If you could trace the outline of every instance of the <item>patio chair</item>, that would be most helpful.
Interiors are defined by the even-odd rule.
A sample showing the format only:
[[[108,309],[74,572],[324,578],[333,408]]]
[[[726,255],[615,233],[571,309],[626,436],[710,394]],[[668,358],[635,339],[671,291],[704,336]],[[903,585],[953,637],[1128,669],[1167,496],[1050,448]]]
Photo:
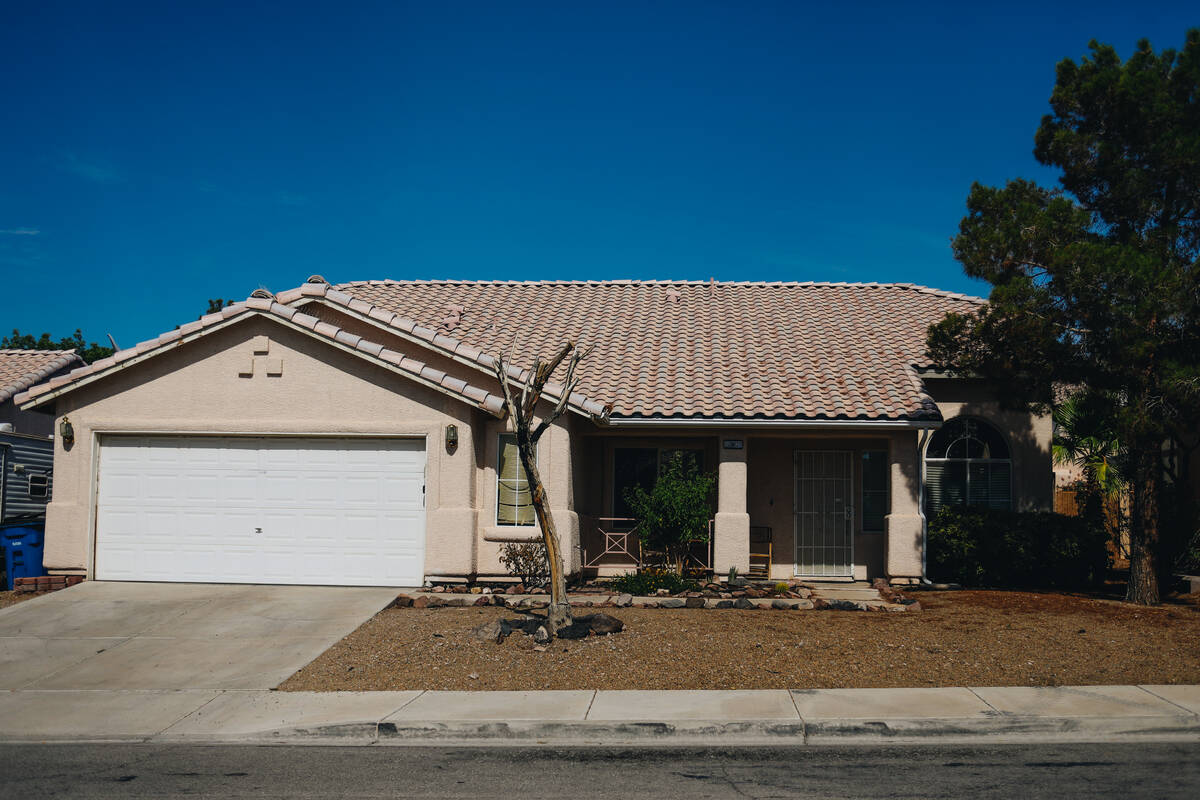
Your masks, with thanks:
[[[749,568],[746,577],[755,578],[768,578],[773,555],[773,542],[772,529],[768,526],[751,526],[749,536]]]

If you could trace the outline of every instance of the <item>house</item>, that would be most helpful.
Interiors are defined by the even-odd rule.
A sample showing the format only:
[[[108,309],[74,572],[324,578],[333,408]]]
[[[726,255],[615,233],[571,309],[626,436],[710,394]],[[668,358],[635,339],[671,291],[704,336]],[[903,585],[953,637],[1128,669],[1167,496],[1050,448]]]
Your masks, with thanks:
[[[42,350],[0,349],[0,429],[35,436],[49,436],[52,431],[53,417],[47,413],[23,411],[18,409],[14,401],[14,396],[38,383],[84,365],[83,359],[73,350]]]
[[[32,388],[16,398],[24,410],[55,403],[58,422],[69,422],[75,436],[55,443],[56,493],[49,507],[45,561],[52,570],[115,580],[397,585],[504,575],[498,557],[503,544],[539,538],[489,355],[504,348],[519,366],[571,339],[591,348],[567,413],[542,438],[537,456],[572,573],[586,562],[607,573],[630,568],[629,558],[604,551],[605,534],[625,523],[624,489],[653,481],[663,460],[680,451],[717,477],[710,565],[718,575],[750,568],[750,530],[771,539],[770,577],[875,578],[911,583],[923,577],[925,513],[948,503],[972,502],[1023,509],[1051,507],[1050,418],[1004,411],[982,385],[929,370],[923,355],[926,328],[949,311],[971,312],[982,300],[907,284],[659,282],[367,281],[332,286],[315,275],[301,287],[273,295],[261,290],[245,301]]]
[[[52,444],[50,438],[54,416],[44,411],[24,411],[17,408],[14,399],[15,395],[42,381],[64,373],[85,363],[73,350],[38,350],[0,349],[0,523],[36,519],[43,516],[52,491]]]

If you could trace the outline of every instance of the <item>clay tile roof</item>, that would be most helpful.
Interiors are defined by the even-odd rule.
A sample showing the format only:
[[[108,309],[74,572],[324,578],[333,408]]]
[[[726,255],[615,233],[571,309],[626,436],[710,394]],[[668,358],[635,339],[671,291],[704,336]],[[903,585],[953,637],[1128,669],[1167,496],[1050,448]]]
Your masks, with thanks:
[[[107,372],[120,370],[139,357],[151,357],[194,336],[199,336],[233,318],[256,314],[277,319],[311,334],[403,372],[425,384],[454,395],[497,416],[505,413],[503,397],[486,389],[452,377],[377,344],[269,298],[252,297],[243,302],[230,305],[215,313],[105,358],[38,385],[33,384],[57,371],[42,369],[34,380],[21,385],[14,384],[15,402],[25,403],[84,379],[100,377]],[[73,352],[21,351],[0,351],[0,381],[6,376],[4,355],[14,354],[14,359],[31,354],[58,357],[58,369],[72,363],[84,364]],[[304,290],[328,288],[317,284],[306,284]],[[346,304],[353,300],[349,296],[333,292]],[[485,377],[479,383],[488,385]]]
[[[515,364],[530,364],[536,354],[548,355],[569,338],[594,350],[580,365],[580,397],[612,400],[612,417],[646,417],[935,420],[940,416],[913,367],[924,362],[926,328],[951,311],[970,313],[985,303],[979,298],[907,284],[701,282],[697,281],[368,281],[340,284],[327,294],[371,303],[370,317],[381,320],[394,311],[393,324],[448,348],[453,340],[479,364],[491,363],[486,354],[508,349],[516,338]],[[447,308],[456,310],[452,335],[446,330]]]
[[[72,350],[33,350],[1,349],[0,354],[0,402],[4,402],[23,391],[70,367],[82,367],[86,362]]]

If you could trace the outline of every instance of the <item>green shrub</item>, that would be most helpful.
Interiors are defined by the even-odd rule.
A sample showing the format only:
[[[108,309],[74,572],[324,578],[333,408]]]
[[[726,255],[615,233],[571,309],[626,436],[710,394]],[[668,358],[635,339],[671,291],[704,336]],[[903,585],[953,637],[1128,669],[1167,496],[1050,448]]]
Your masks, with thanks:
[[[1015,512],[975,507],[945,507],[929,524],[928,553],[929,571],[934,578],[974,586],[1010,587],[1082,588],[1102,584],[1109,566],[1107,534],[1103,527],[1091,526],[1083,518],[1066,516],[1050,512]]]
[[[698,590],[699,585],[696,581],[682,577],[677,573],[668,570],[656,569],[646,569],[636,573],[627,573],[612,580],[609,584],[614,591],[643,596],[655,594],[659,589],[665,589],[674,594],[682,592]]]
[[[664,466],[653,487],[649,491],[638,485],[626,490],[624,497],[638,523],[637,530],[644,553],[661,553],[677,573],[682,573],[690,544],[708,541],[712,499],[715,482],[714,475],[700,473],[694,460],[675,452]]]

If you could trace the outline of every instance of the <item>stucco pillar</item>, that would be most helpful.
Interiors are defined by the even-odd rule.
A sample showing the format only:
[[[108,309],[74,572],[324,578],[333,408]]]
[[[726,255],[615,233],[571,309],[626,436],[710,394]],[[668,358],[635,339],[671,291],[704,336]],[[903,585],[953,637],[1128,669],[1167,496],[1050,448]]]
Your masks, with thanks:
[[[890,510],[885,519],[886,543],[886,571],[889,579],[914,581],[922,577],[923,518],[919,497],[919,477],[920,455],[918,451],[919,431],[904,431],[893,434],[889,443],[890,463]]]
[[[429,440],[426,495],[427,511],[425,573],[434,576],[469,576],[477,571],[476,547],[477,512],[474,506],[474,465],[475,445],[469,420],[459,420],[454,423],[458,427],[459,444],[451,453],[445,444],[445,425],[441,426]]]
[[[731,567],[736,567],[741,574],[749,570],[749,535],[750,519],[747,510],[747,465],[745,449],[728,449],[720,448],[719,453],[718,482],[718,506],[714,524],[713,562],[714,574],[718,577],[726,575]]]

